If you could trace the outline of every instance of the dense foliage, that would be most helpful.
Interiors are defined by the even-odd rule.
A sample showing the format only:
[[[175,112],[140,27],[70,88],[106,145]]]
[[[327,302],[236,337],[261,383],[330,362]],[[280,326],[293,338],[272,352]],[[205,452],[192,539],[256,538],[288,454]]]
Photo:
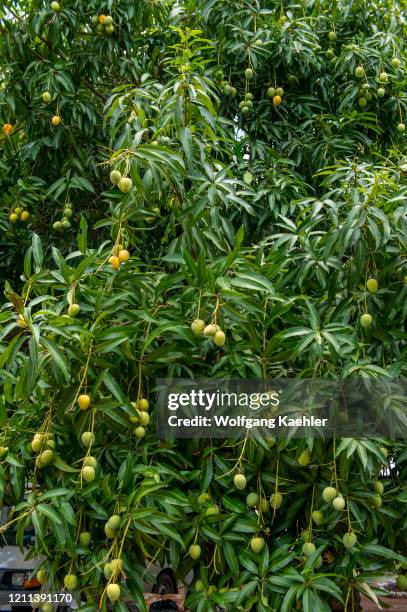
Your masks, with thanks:
[[[37,537],[31,555],[44,557],[40,578],[56,589],[81,590],[85,610],[91,610],[122,593],[114,608],[126,611],[129,598],[143,607],[143,584],[154,561],[172,567],[181,581],[192,567],[195,579],[188,600],[190,610],[214,610],[217,603],[228,610],[306,610],[356,609],[360,591],[376,599],[368,584],[382,572],[401,567],[407,550],[407,525],[405,521],[407,450],[402,440],[302,440],[211,444],[208,440],[165,443],[154,435],[154,385],[157,377],[399,377],[406,376],[406,192],[407,188],[405,15],[401,3],[381,0],[279,2],[239,0],[104,2],[76,0],[54,2],[9,0],[0,8],[0,104],[1,132],[0,273],[6,294],[0,316],[0,456],[0,499],[17,508],[11,517],[21,543],[25,529],[33,525]],[[190,329],[195,318],[218,325],[226,335],[216,341]],[[324,489],[330,485],[344,498],[336,510]],[[247,488],[236,487],[234,477],[243,472]]]

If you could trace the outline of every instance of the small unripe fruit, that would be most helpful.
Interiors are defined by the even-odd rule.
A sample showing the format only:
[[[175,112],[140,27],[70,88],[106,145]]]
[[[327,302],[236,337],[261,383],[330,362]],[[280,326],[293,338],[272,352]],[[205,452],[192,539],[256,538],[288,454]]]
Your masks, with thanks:
[[[24,210],[21,214],[21,220],[24,222],[28,221],[30,215],[29,211]]]
[[[14,213],[19,217],[20,216],[22,212],[22,208],[21,207],[17,207],[14,209]]]
[[[269,87],[267,90],[267,95],[269,98],[273,98],[275,96],[276,92],[275,88],[273,87]]]
[[[197,580],[195,583],[195,591],[197,592],[201,592],[205,591],[205,586],[203,581],[201,580]]]
[[[256,493],[250,493],[247,495],[246,502],[248,507],[253,508],[259,505],[259,495]]]
[[[336,488],[329,486],[330,487],[325,487],[322,493],[322,496],[325,502],[330,502],[334,500],[337,495],[337,491]]]
[[[2,458],[6,456],[8,451],[8,447],[2,446],[0,446],[0,458]]]
[[[375,493],[377,493],[379,495],[383,495],[384,489],[382,482],[378,481],[376,481],[373,486]]]
[[[205,327],[203,332],[204,336],[209,337],[213,337],[218,330],[219,329],[217,325],[211,324],[210,324]]]
[[[211,498],[209,494],[210,493],[204,492],[197,497],[197,500],[198,504],[203,505],[207,502],[210,501]]]
[[[144,427],[140,426],[134,430],[134,433],[137,438],[143,438],[145,435],[145,431]]]
[[[150,415],[147,413],[149,412],[141,411],[139,414],[139,421],[142,426],[145,427],[149,424],[150,420]]]
[[[95,470],[92,466],[84,466],[81,471],[82,477],[85,481],[89,483],[95,480],[96,475]]]
[[[45,584],[48,578],[48,576],[46,570],[42,569],[41,569],[37,571],[36,577],[37,579],[40,584]]]
[[[137,404],[137,408],[142,411],[147,411],[149,408],[149,401],[146,399],[145,398],[141,398]]]
[[[355,68],[354,74],[356,78],[363,78],[364,74],[364,70],[362,66],[359,66]]]
[[[281,506],[283,501],[283,497],[281,493],[277,492],[273,494],[272,494],[270,498],[270,504],[273,509],[279,509]]]
[[[376,293],[376,292],[378,288],[378,283],[376,279],[374,278],[369,278],[366,283],[366,286],[367,290],[371,293]]]
[[[45,103],[49,103],[51,100],[51,94],[47,91],[45,91],[42,95],[43,100]]]
[[[107,523],[108,527],[114,530],[120,529],[119,528],[121,524],[121,517],[118,515],[113,515],[108,519]]]
[[[342,540],[344,545],[346,549],[350,549],[354,547],[356,545],[357,539],[356,534],[352,532],[349,532],[344,535]]]
[[[112,170],[110,174],[110,180],[113,185],[118,185],[122,177],[121,173],[120,172],[116,170]]]
[[[382,505],[382,499],[380,495],[376,494],[371,499],[371,503],[372,507],[377,508],[375,509],[380,509]]]
[[[91,400],[89,395],[85,394],[81,394],[78,398],[78,404],[81,410],[85,410],[89,408]]]
[[[302,553],[307,557],[311,557],[312,555],[316,550],[316,546],[311,542],[305,542],[303,546],[302,547]]]
[[[71,317],[75,317],[79,314],[80,310],[80,308],[79,304],[75,303],[71,304],[70,304],[68,308],[68,315]]]
[[[54,1],[52,2],[51,3],[51,9],[55,12],[59,12],[60,10],[60,6],[59,2],[55,1]]]
[[[98,467],[97,466],[97,460],[95,457],[91,456],[86,456],[83,461],[83,466],[90,466],[94,468]]]
[[[261,553],[264,548],[265,544],[265,541],[263,537],[253,537],[250,541],[250,546],[253,552],[257,554]]]
[[[305,467],[309,465],[310,461],[310,454],[308,450],[304,450],[298,458],[298,462],[301,466]]]
[[[363,97],[360,97],[358,101],[358,105],[362,108],[366,107],[367,103],[367,101],[366,97],[362,96]]]
[[[280,105],[282,101],[281,96],[277,95],[276,94],[273,98],[273,105],[278,106]]]
[[[130,256],[129,250],[123,249],[119,251],[118,256],[121,263],[127,262]]]
[[[109,580],[111,577],[113,573],[112,567],[111,563],[106,563],[103,568],[104,575],[107,580]]]
[[[118,558],[117,559],[113,559],[110,564],[112,570],[112,574],[114,577],[119,576],[122,571],[123,567],[123,563],[122,559]]]
[[[247,68],[245,71],[245,75],[246,79],[251,79],[253,76],[253,70],[251,68]]]
[[[310,530],[306,529],[302,531],[301,536],[302,540],[305,542],[311,542],[312,540],[312,533]]]
[[[332,49],[328,49],[325,54],[327,59],[330,60],[331,60],[335,57],[335,53],[334,52]]]
[[[123,193],[129,193],[132,188],[133,184],[131,179],[127,177],[122,177],[119,181],[118,186],[119,190]]]
[[[42,439],[36,438],[31,442],[31,447],[33,452],[36,453],[38,453],[42,447],[43,443]]]
[[[53,225],[53,229],[55,230],[59,230],[63,227],[61,222],[60,221],[56,221]]]
[[[95,438],[94,434],[90,431],[83,432],[81,439],[83,445],[88,448],[89,447],[94,443],[95,439]]]
[[[89,532],[81,532],[79,535],[79,544],[83,547],[87,547],[90,545],[91,539],[91,533]]]
[[[262,498],[260,501],[259,506],[260,511],[263,513],[265,513],[269,511],[270,509],[270,505],[268,501],[266,499]]]
[[[191,324],[191,329],[195,335],[201,334],[205,326],[205,322],[201,319],[195,319]]]
[[[78,579],[76,575],[72,574],[66,574],[64,578],[64,586],[70,591],[72,591],[76,589],[78,585]]]
[[[390,63],[391,63],[392,67],[397,68],[401,65],[401,61],[396,57],[393,57]]]
[[[242,474],[236,474],[234,477],[234,484],[237,489],[242,490],[246,488],[247,480],[246,482],[246,477]]]
[[[214,504],[214,505],[208,507],[205,513],[205,517],[206,516],[216,515],[219,514],[219,509],[218,505]]]
[[[385,97],[386,91],[383,87],[379,87],[376,92],[378,97],[381,98]]]
[[[276,95],[280,97],[281,99],[284,93],[284,89],[282,87],[278,87],[276,90]]]
[[[380,73],[379,78],[380,82],[384,83],[388,81],[388,77],[387,73],[383,71],[383,72]]]
[[[106,29],[106,33],[108,34],[112,34],[114,30],[115,29],[113,25],[111,24],[112,25],[107,25],[105,29]]]
[[[220,347],[224,346],[226,339],[225,333],[221,330],[219,330],[215,332],[214,339],[214,343],[219,347]]]
[[[335,510],[338,511],[342,511],[345,507],[346,503],[344,498],[338,496],[332,501],[332,505]]]
[[[397,126],[398,133],[399,132],[405,132],[406,127],[404,123],[399,123]]]
[[[107,595],[110,601],[114,602],[118,600],[119,599],[121,594],[121,590],[119,585],[115,583],[111,583],[107,585],[106,591]]]
[[[18,217],[16,213],[11,213],[9,216],[9,220],[13,223],[15,223],[18,219]]]
[[[43,451],[40,456],[40,461],[44,467],[45,466],[50,465],[53,461],[55,456],[54,452],[50,449],[46,449],[48,450]]]
[[[112,539],[116,537],[116,531],[108,526],[107,522],[104,527],[104,531],[107,538]]]
[[[404,575],[402,574],[397,577],[397,585],[399,589],[403,591],[407,590],[407,575]]]
[[[41,460],[41,456],[37,456],[35,463],[35,466],[40,469],[44,468],[45,467]]]
[[[109,15],[108,14],[105,18],[104,23],[105,26],[111,25],[113,22],[113,18]]]
[[[312,519],[316,525],[320,526],[321,525],[324,523],[325,519],[323,512],[317,510],[312,512]]]
[[[53,126],[59,126],[61,119],[59,115],[54,115],[51,120]]]
[[[361,316],[360,321],[360,323],[363,328],[367,328],[371,327],[372,323],[372,317],[369,313],[365,313]]]
[[[199,558],[201,554],[201,548],[199,545],[195,544],[194,544],[189,547],[189,554],[192,559],[195,560],[199,559]]]
[[[336,39],[336,33],[334,31],[330,31],[328,34],[328,37],[330,41],[335,41]]]
[[[388,449],[385,447],[380,447],[380,449],[379,449],[381,453],[384,457],[385,458],[389,457],[388,456]]]

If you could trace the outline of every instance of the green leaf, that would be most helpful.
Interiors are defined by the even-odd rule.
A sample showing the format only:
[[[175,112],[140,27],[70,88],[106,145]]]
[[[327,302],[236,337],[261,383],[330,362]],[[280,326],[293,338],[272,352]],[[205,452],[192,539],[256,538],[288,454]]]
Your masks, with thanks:
[[[61,525],[63,524],[56,511],[46,504],[38,504],[36,507],[37,511],[41,514],[45,515],[46,516],[53,522],[57,525]]]
[[[55,343],[48,338],[42,336],[40,339],[40,344],[47,350],[51,357],[52,361],[63,374],[66,381],[69,381],[70,375],[68,364],[62,352]]]

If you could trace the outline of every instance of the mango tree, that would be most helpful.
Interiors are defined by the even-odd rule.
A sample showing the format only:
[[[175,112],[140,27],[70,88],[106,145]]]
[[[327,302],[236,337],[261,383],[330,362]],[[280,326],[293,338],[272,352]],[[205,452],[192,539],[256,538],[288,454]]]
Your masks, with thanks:
[[[129,600],[146,610],[142,594],[154,564],[170,565],[181,582],[193,570],[187,605],[192,610],[308,610],[357,609],[361,592],[378,602],[370,584],[382,571],[405,571],[405,442],[386,439],[253,439],[249,434],[238,441],[162,440],[155,433],[156,378],[396,378],[405,376],[406,214],[407,160],[405,146],[406,83],[405,22],[401,3],[378,1],[281,3],[239,0],[128,3],[73,0],[55,2],[14,0],[4,3],[0,13],[1,221],[3,299],[1,313],[0,498],[14,509],[5,528],[15,527],[20,546],[26,529],[34,528],[36,536],[30,555],[42,561],[37,576],[47,590],[74,592],[84,611],[108,607],[126,611]]]

